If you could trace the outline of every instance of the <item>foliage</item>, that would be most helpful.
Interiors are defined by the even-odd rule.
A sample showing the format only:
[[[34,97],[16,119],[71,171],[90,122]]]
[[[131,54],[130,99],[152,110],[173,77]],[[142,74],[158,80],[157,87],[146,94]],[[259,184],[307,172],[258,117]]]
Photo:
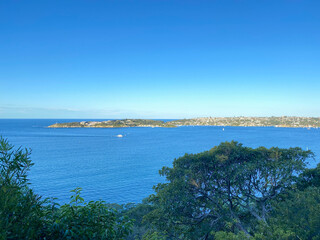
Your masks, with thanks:
[[[306,169],[299,177],[298,183],[298,187],[300,190],[304,190],[305,189],[308,187],[320,187],[320,163],[319,163],[316,168],[310,169]]]
[[[28,183],[27,174],[31,166],[33,165],[30,159],[30,150],[18,148],[14,150],[14,147],[6,140],[0,137],[0,220],[0,239],[36,239],[40,234],[43,224],[42,218],[43,218],[42,206],[43,202],[40,196],[34,194],[32,190],[28,188]]]
[[[150,231],[146,232],[143,236],[142,240],[166,240],[167,238],[165,234],[155,231]]]
[[[209,151],[197,154],[188,154],[174,161],[172,168],[165,167],[159,172],[166,177],[167,182],[155,186],[156,193],[140,204],[109,204],[102,201],[85,202],[81,195],[81,188],[73,189],[70,202],[61,206],[53,201],[44,200],[30,189],[27,177],[28,171],[33,164],[30,159],[30,151],[26,149],[14,148],[6,139],[0,138],[0,240],[5,239],[86,239],[169,240],[173,239],[256,240],[320,240],[320,163],[315,169],[305,169],[306,160],[313,156],[312,152],[294,148],[287,149],[273,148],[268,149],[261,147],[255,149],[244,147],[236,142],[224,142]]]
[[[271,201],[293,185],[298,180],[296,176],[304,170],[306,159],[312,156],[311,151],[303,151],[299,148],[282,149],[278,148],[267,149],[262,147],[255,149],[244,147],[236,142],[225,142],[209,151],[198,154],[188,154],[174,161],[173,168],[165,167],[159,172],[167,178],[168,183],[160,184],[155,187],[156,194],[150,197],[150,201],[156,208],[148,215],[148,219],[161,231],[169,230],[169,234],[174,238],[192,239],[209,238],[211,230],[220,231],[227,231],[235,233],[242,232],[249,236],[253,236],[259,222],[267,222],[268,215],[271,209]]]
[[[110,208],[107,204],[102,201],[91,201],[86,203],[80,195],[81,188],[73,189],[70,203],[61,206],[47,199],[43,200],[28,187],[27,173],[33,164],[30,159],[30,151],[19,148],[15,150],[13,146],[9,144],[7,140],[0,138],[0,171],[1,175],[0,182],[0,239],[113,239],[117,240],[124,239],[130,233],[132,225],[132,221],[126,216],[119,215],[115,209]]]
[[[260,227],[258,232],[253,235],[255,236],[249,236],[242,232],[237,233],[221,231],[213,233],[214,237],[215,240],[246,240],[244,239],[251,240],[292,240],[297,238],[294,238],[294,233],[285,229],[280,228],[276,226],[271,227],[267,225],[262,226],[264,227]]]
[[[241,240],[249,238],[242,232],[238,233],[240,234],[235,234],[231,232],[228,232],[220,231],[218,232],[213,232],[214,238],[216,240]]]
[[[127,217],[116,218],[117,214],[116,210],[110,208],[102,201],[91,201],[87,203],[83,201],[85,200],[80,196],[81,188],[75,188],[77,189],[70,191],[74,193],[71,197],[70,203],[63,205],[59,208],[55,208],[49,227],[47,234],[47,238],[54,239],[114,239],[118,240],[123,239],[129,234],[132,224]]]
[[[133,240],[142,239],[145,234],[150,234],[153,228],[152,227],[149,222],[144,220],[144,216],[145,216],[153,210],[153,207],[144,200],[143,199],[142,203],[136,204],[127,204],[123,206],[123,214],[129,218],[134,220],[132,231],[128,237],[127,239],[129,240]]]
[[[291,191],[288,196],[284,201],[279,201],[274,204],[274,208],[272,213],[272,217],[269,222],[269,227],[272,227],[285,230],[290,231],[294,237],[290,239],[305,239],[320,240],[320,187],[309,187],[301,191]]]

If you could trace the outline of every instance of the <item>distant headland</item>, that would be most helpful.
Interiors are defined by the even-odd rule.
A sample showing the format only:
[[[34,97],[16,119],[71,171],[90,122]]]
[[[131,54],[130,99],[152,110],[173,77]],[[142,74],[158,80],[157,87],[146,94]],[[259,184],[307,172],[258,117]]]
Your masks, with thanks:
[[[205,117],[188,119],[184,119],[168,121],[155,120],[143,119],[127,119],[117,120],[95,121],[84,121],[78,122],[60,123],[56,123],[47,127],[51,128],[112,128],[135,127],[164,127],[193,126],[231,126],[254,127],[271,127],[304,128],[320,128],[320,118],[312,117],[292,117],[284,116],[282,117]]]

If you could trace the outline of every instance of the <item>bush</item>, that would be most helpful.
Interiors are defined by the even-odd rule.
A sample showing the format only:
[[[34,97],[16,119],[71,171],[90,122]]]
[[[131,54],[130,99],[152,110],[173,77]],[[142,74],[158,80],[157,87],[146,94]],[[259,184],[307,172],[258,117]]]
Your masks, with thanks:
[[[40,196],[35,194],[29,187],[27,176],[28,171],[33,164],[30,158],[30,150],[18,148],[15,151],[13,146],[9,144],[7,140],[0,138],[0,172],[1,176],[0,181],[0,239],[111,239],[119,240],[126,238],[130,232],[132,227],[132,221],[120,214],[103,201],[91,201],[86,203],[80,195],[81,189],[77,187],[73,192],[70,203],[60,206],[54,202],[47,199],[43,200]]]
[[[19,148],[15,150],[13,146],[6,140],[0,137],[0,239],[35,239],[40,238],[44,223],[43,221],[44,217],[43,206],[44,201],[42,201],[40,196],[36,195],[28,186],[27,174],[31,166],[33,165],[30,159],[30,150]]]
[[[58,208],[53,207],[53,213],[50,217],[46,237],[50,239],[113,239],[117,240],[124,239],[130,232],[133,223],[126,217],[117,217],[117,211],[108,207],[106,203],[102,201],[91,201],[87,203],[83,201],[85,200],[80,196],[81,188],[77,188],[71,192],[75,193],[71,196],[71,200],[69,204],[65,204]]]

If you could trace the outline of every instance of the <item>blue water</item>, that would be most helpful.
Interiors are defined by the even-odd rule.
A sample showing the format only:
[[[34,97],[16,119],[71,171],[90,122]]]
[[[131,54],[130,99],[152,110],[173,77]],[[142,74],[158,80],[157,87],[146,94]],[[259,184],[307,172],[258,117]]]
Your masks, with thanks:
[[[144,198],[153,193],[152,186],[165,180],[157,172],[164,166],[172,166],[173,160],[187,153],[196,153],[207,150],[223,141],[237,140],[246,146],[255,147],[261,146],[270,147],[274,146],[283,147],[300,147],[304,149],[311,149],[315,154],[320,156],[320,129],[257,127],[224,127],[225,131],[222,131],[222,127],[189,127],[167,128],[116,128],[112,129],[90,128],[51,129],[45,127],[57,122],[82,121],[80,120],[72,120],[36,119],[20,120],[0,119],[0,134],[16,146],[21,146],[33,149],[31,157],[35,164],[32,168],[29,177],[33,189],[45,197],[57,197],[60,203],[69,201],[70,191],[76,187],[82,187],[85,200],[101,200],[117,203],[139,202]],[[319,161],[317,157],[315,161],[311,161],[308,167],[315,167]],[[123,134],[123,139],[115,136],[119,134]]]

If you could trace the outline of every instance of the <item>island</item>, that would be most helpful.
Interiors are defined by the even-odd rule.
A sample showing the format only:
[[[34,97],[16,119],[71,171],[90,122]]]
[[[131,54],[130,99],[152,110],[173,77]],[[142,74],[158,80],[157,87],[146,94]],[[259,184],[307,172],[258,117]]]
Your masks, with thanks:
[[[135,127],[165,127],[169,128],[183,126],[231,126],[254,127],[275,127],[298,128],[320,128],[320,118],[316,117],[298,117],[284,116],[282,117],[204,117],[188,119],[184,119],[167,121],[144,119],[127,119],[117,120],[95,121],[67,122],[69,123],[56,123],[47,127],[51,128],[112,128]]]
[[[169,122],[167,123],[163,121],[158,120],[142,119],[124,119],[122,120],[117,120],[95,121],[85,121],[77,122],[61,123],[57,123],[49,126],[49,128],[115,128],[134,127],[177,127]]]

